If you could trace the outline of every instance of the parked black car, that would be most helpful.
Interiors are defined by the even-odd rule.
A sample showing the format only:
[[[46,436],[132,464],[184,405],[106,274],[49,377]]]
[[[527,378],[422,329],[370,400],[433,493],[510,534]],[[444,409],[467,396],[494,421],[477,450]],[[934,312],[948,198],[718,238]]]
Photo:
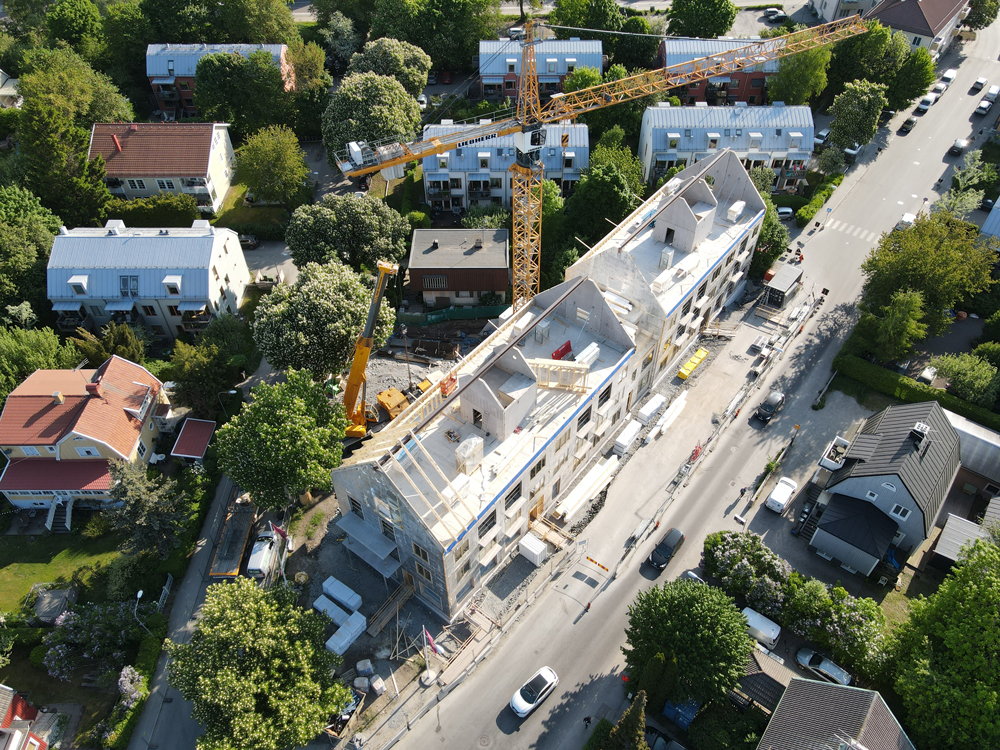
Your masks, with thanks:
[[[770,393],[765,401],[758,406],[756,413],[757,418],[765,424],[769,423],[772,418],[775,414],[784,404],[785,398],[783,393],[775,390]]]
[[[671,528],[651,553],[648,561],[654,568],[662,570],[669,562],[683,543],[685,539],[684,535],[678,528]]]
[[[238,236],[241,247],[244,251],[254,249],[258,247],[260,243],[258,239],[255,235],[246,235],[242,234]]]

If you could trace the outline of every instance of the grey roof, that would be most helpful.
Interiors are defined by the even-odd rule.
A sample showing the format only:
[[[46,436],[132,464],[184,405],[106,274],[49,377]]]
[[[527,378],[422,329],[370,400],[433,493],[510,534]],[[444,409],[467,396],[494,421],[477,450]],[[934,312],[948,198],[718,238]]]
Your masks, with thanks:
[[[247,58],[254,52],[265,51],[270,54],[275,65],[280,66],[281,54],[286,45],[278,44],[151,44],[147,45],[146,60],[147,77],[165,77],[169,76],[194,77],[198,61],[207,54],[224,53],[235,53]],[[168,61],[173,61],[173,73],[168,66]]]
[[[603,48],[601,40],[544,40],[535,45],[535,56],[538,76],[543,79],[547,75],[566,75],[566,58],[575,58],[577,68],[588,67],[603,71]],[[481,76],[502,76],[507,74],[507,59],[514,59],[515,71],[519,76],[521,61],[521,42],[513,40],[480,40],[479,45],[479,71]],[[547,71],[546,59],[555,58],[559,61],[556,69],[552,74]]]
[[[7,685],[0,684],[0,722],[5,718],[15,695],[15,690]]]
[[[666,67],[687,62],[700,58],[725,52],[752,44],[761,41],[760,37],[700,39],[692,38],[675,38],[669,37],[662,40],[661,47]],[[763,63],[763,73],[775,73],[778,69],[778,59],[773,59]]]
[[[808,679],[794,678],[787,687],[758,745],[758,750],[834,750],[847,738],[855,740],[869,750],[917,750],[878,692]]]
[[[899,526],[893,520],[870,502],[838,494],[834,494],[822,516],[817,528],[835,537],[844,541],[878,559],[882,558],[888,549]]]
[[[988,505],[984,515],[983,526],[988,529],[995,524],[1000,524],[1000,497],[994,497]]]
[[[785,689],[796,674],[768,655],[765,651],[755,648],[748,658],[744,677],[739,680],[739,692],[746,696],[770,712],[774,711],[780,701]]]
[[[1000,434],[951,411],[945,410],[945,415],[958,434],[960,443],[960,457],[962,467],[993,481],[1000,482]]]
[[[878,435],[880,440],[868,459],[846,458],[844,466],[833,473],[828,487],[834,490],[837,483],[853,477],[898,476],[924,515],[925,536],[929,536],[959,466],[959,438],[940,405],[935,401],[890,406],[867,420],[854,440],[863,435]],[[909,432],[917,422],[928,424],[931,432],[918,449]]]
[[[991,210],[981,229],[981,234],[983,234],[1000,237],[1000,204],[995,204]]]
[[[903,0],[884,0],[866,15],[866,18],[874,18],[893,30],[913,33],[934,38],[956,17],[967,4],[966,0],[921,0],[917,2],[907,2]]]
[[[802,278],[802,268],[786,264],[765,284],[769,288],[785,292],[792,288]]]
[[[60,589],[48,589],[40,592],[35,604],[34,611],[39,620],[48,623],[52,622],[77,599],[77,593],[74,587]]]
[[[880,435],[863,435],[859,434],[849,446],[844,456],[864,461],[870,460],[878,446],[881,439]]]
[[[676,141],[676,152],[706,151],[709,146],[709,133],[715,133],[719,140],[719,146],[741,151],[757,151],[771,153],[789,152],[807,158],[814,148],[814,123],[809,106],[786,106],[782,104],[750,107],[738,102],[736,106],[693,106],[671,107],[662,102],[659,106],[647,108],[643,115],[641,138],[645,138],[648,130],[652,150],[656,152],[670,150],[671,141]],[[760,142],[750,148],[753,141]]]
[[[508,230],[502,229],[416,229],[413,234],[408,267],[412,269],[465,269],[474,268],[505,269],[509,268],[508,257]],[[475,244],[478,239],[483,243],[478,249]],[[434,247],[435,239],[438,243],[438,247]]]
[[[934,549],[936,554],[953,561],[957,561],[960,556],[961,548],[977,539],[988,539],[989,535],[985,528],[974,522],[954,515],[950,513]]]

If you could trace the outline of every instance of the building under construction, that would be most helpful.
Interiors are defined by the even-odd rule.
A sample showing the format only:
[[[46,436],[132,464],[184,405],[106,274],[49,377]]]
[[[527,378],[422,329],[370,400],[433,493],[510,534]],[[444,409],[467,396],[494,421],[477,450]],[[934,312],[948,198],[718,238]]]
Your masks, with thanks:
[[[726,150],[682,171],[567,271],[567,281],[541,293],[504,320],[501,326],[432,388],[359,448],[333,474],[333,485],[343,515],[338,524],[347,535],[346,546],[384,576],[412,586],[419,600],[451,621],[502,564],[536,520],[553,512],[593,462],[608,453],[616,431],[653,382],[694,340],[698,327],[712,319],[727,299],[738,293],[763,219],[764,205],[737,156]]]

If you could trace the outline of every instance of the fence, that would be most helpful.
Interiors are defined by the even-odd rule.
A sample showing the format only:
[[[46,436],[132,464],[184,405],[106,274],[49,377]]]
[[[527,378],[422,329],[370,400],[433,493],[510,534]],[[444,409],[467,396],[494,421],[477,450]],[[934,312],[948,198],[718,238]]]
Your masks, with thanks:
[[[429,325],[444,322],[448,320],[459,320],[482,319],[497,317],[511,306],[507,305],[490,306],[451,307],[441,310],[437,310],[425,313],[397,313],[397,323],[420,325]]]

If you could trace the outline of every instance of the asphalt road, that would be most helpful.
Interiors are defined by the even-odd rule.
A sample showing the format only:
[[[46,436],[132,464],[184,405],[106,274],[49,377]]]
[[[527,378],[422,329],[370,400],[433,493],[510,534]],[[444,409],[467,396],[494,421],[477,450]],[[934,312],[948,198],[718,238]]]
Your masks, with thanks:
[[[829,409],[814,413],[809,406],[830,374],[829,365],[853,319],[854,304],[862,283],[859,266],[882,232],[890,230],[902,213],[920,210],[924,197],[935,200],[934,183],[961,160],[946,153],[955,138],[974,137],[985,123],[972,113],[980,98],[968,92],[977,76],[1000,80],[1000,64],[995,57],[1000,35],[996,24],[959,52],[952,51],[941,62],[941,68],[958,67],[956,83],[908,135],[896,136],[895,129],[909,113],[902,111],[863,156],[832,202],[827,228],[804,235],[806,280],[831,290],[825,305],[769,379],[787,392],[789,400],[780,418],[766,430],[744,418],[736,420],[663,516],[661,530],[674,525],[686,531],[687,543],[662,576],[667,579],[697,565],[704,535],[719,528],[738,528],[732,515],[745,510],[737,495],[789,435],[790,425],[803,424],[805,438],[812,430],[812,450],[858,416]],[[401,748],[579,748],[585,736],[583,716],[600,716],[619,706],[625,694],[620,679],[627,604],[656,577],[638,561],[648,554],[659,537],[652,537],[599,596],[593,597],[606,580],[604,572],[586,562],[572,566],[537,600],[489,659],[403,738]],[[690,451],[691,435],[703,434],[706,412],[721,411],[729,395],[699,386],[671,434],[686,436],[671,441],[669,435],[646,447],[627,464],[610,489],[607,504],[585,533],[587,555],[612,568],[621,555],[626,539],[641,518],[652,516],[665,497],[664,488],[677,467],[677,456]],[[758,506],[747,513],[747,524],[802,571],[830,580],[851,580],[848,575],[829,568],[784,532],[789,521]],[[545,704],[526,720],[517,719],[506,705],[514,691],[543,663],[555,668],[562,682]],[[795,451],[811,457],[797,440]]]

